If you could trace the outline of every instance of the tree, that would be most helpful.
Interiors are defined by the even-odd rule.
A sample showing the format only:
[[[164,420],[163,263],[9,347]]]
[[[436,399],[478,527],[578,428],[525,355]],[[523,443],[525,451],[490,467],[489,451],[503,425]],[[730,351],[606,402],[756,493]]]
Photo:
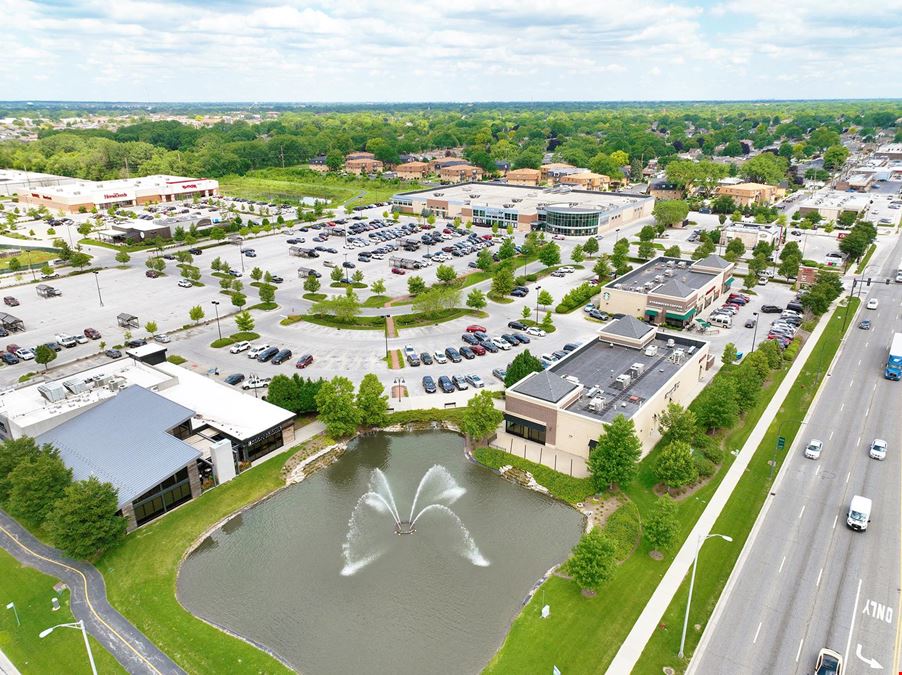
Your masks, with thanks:
[[[552,305],[554,302],[552,295],[545,289],[539,290],[537,301],[539,305],[548,306]]]
[[[733,378],[727,377],[716,377],[701,393],[696,400],[695,407],[696,416],[699,424],[702,428],[709,430],[732,427],[738,419],[739,407],[736,398],[736,387]]]
[[[331,298],[319,302],[313,305],[311,309],[312,313],[317,314],[333,315],[338,320],[347,323],[352,322],[360,312],[360,303],[359,298],[352,288],[347,288],[345,295]]]
[[[571,252],[571,258],[572,262],[579,264],[585,259],[584,249],[581,245],[577,244]]]
[[[225,291],[230,290],[232,286],[232,277],[223,277],[225,278],[220,278],[219,283],[220,287]]]
[[[611,488],[616,484],[623,488],[632,481],[637,472],[637,462],[641,455],[641,444],[635,431],[634,422],[619,413],[605,428],[598,440],[596,447],[590,453],[588,467],[596,490],[601,491],[607,488]]]
[[[797,278],[801,264],[801,260],[797,257],[791,256],[781,260],[781,262],[778,268],[778,273],[782,276],[787,279]]]
[[[591,256],[595,255],[599,250],[599,245],[597,239],[594,237],[589,237],[583,245],[583,251],[586,255]]]
[[[304,290],[309,293],[316,293],[320,288],[321,284],[318,278],[309,274],[305,279],[303,286]]]
[[[251,278],[255,281],[260,281],[263,276],[263,272],[260,268],[255,266],[250,273]]]
[[[495,273],[492,280],[492,292],[497,295],[501,296],[509,294],[515,288],[515,282],[514,275],[508,266],[501,266]]]
[[[349,436],[355,433],[361,419],[361,412],[355,404],[354,393],[354,386],[350,380],[341,376],[337,376],[328,381],[323,382],[315,399],[320,421],[324,424],[329,435],[335,438]]]
[[[653,257],[655,252],[655,248],[652,242],[642,241],[638,247],[638,257],[642,259],[647,260]]]
[[[627,239],[623,238],[617,240],[614,245],[610,260],[614,267],[615,271],[618,276],[624,274],[629,268],[627,261],[630,245]]]
[[[528,305],[524,305],[521,311],[521,317],[524,319],[529,319],[532,313],[532,311]]]
[[[669,402],[665,411],[659,416],[659,432],[671,442],[682,442],[689,443],[694,439],[698,429],[695,413],[675,402]]]
[[[47,517],[45,527],[52,542],[70,556],[83,559],[95,557],[119,543],[124,537],[127,525],[126,519],[118,514],[118,493],[110,483],[100,482],[94,475],[85,480],[77,481],[66,487],[63,497],[55,502]]]
[[[77,227],[77,232],[83,236],[83,237],[87,237],[91,232],[94,227],[88,222],[84,222]]]
[[[598,276],[599,280],[603,280],[609,278],[612,271],[610,258],[604,253],[596,262],[593,268],[593,272]]]
[[[721,360],[724,365],[731,365],[738,359],[738,351],[734,343],[728,341],[723,349]]]
[[[539,259],[545,266],[549,267],[560,263],[560,249],[558,245],[552,241],[542,246],[539,252]]]
[[[15,273],[21,271],[22,267],[22,264],[17,257],[9,258],[8,264],[8,268],[11,272]]]
[[[688,215],[689,209],[687,202],[683,200],[663,200],[657,202],[653,209],[653,215],[657,224],[664,227],[673,226],[684,221]]]
[[[727,243],[724,257],[730,262],[734,262],[744,255],[746,249],[743,241],[739,238],[734,238]]]
[[[516,249],[513,238],[509,237],[503,240],[497,251],[497,255],[500,260],[506,260],[512,258],[516,255]],[[488,250],[487,248],[482,250]]]
[[[342,281],[345,275],[343,268],[339,267],[333,267],[330,273],[330,277],[334,283],[338,283]]]
[[[237,313],[234,318],[237,329],[241,332],[252,332],[255,326],[255,321],[252,315],[247,310]]]
[[[57,358],[57,354],[54,349],[45,344],[40,344],[35,350],[35,362],[45,366],[45,371],[47,370],[48,364]]]
[[[699,260],[708,256],[715,252],[716,248],[715,244],[708,239],[705,239],[693,252],[691,257],[695,260]]]
[[[64,495],[66,487],[72,482],[72,471],[65,466],[56,449],[45,445],[36,456],[21,461],[8,476],[9,493],[4,506],[10,514],[33,526],[37,526],[44,522],[54,503]]]
[[[567,564],[567,568],[574,580],[586,595],[594,595],[604,582],[611,578],[616,568],[615,547],[612,541],[598,528],[594,528],[582,536],[572,551],[571,556]]]
[[[268,284],[262,284],[258,290],[258,295],[261,302],[266,304],[273,303],[275,300],[276,287]]]
[[[242,293],[238,292],[234,292],[231,296],[231,301],[234,306],[240,308],[246,304],[247,300],[246,296]]]
[[[414,296],[418,295],[426,290],[426,282],[419,276],[413,276],[409,278],[407,283],[409,295]]]
[[[659,551],[669,548],[676,538],[679,528],[679,521],[676,515],[676,504],[671,497],[664,495],[656,501],[655,507],[650,516],[643,525],[643,532],[647,541],[653,550]]]
[[[52,451],[52,447],[46,444],[43,449],[38,447],[33,438],[26,436],[16,439],[10,439],[0,442],[0,505],[5,503],[10,492],[9,475],[22,462],[36,458],[42,451],[47,452]]]
[[[503,413],[495,407],[492,393],[485,389],[470,398],[460,420],[459,426],[461,431],[465,434],[472,447],[492,435],[503,420]]]
[[[326,156],[326,164],[329,170],[336,173],[344,164],[344,157],[340,151],[336,149],[330,149]]]
[[[547,333],[551,333],[554,329],[552,315],[550,311],[547,311],[544,316],[541,323],[541,328]]]
[[[203,319],[205,315],[204,311],[200,305],[190,307],[189,312],[189,319],[196,323]]]
[[[539,359],[532,355],[528,348],[515,357],[507,367],[504,381],[505,387],[510,387],[524,378],[528,375],[534,372],[542,372],[544,369]]]
[[[358,269],[352,274],[351,278],[354,283],[358,284],[362,283],[364,278],[364,274],[362,270]]]
[[[677,441],[669,444],[663,448],[658,457],[655,467],[655,474],[658,479],[669,488],[676,488],[693,483],[698,477],[698,471],[693,457],[692,450],[688,443]]]
[[[457,276],[453,266],[444,264],[440,264],[436,269],[436,276],[438,280],[447,285],[449,285],[456,280]]]
[[[775,185],[784,180],[788,166],[788,162],[785,158],[768,152],[764,152],[750,159],[742,164],[741,171],[743,177],[750,181],[755,182]]]
[[[664,251],[663,255],[667,257],[676,258],[682,258],[682,253],[679,246],[675,244]]]
[[[642,242],[650,242],[654,240],[657,235],[657,229],[651,225],[647,225],[642,227],[639,233],[639,240]]]
[[[376,279],[371,285],[371,291],[376,295],[381,295],[385,293],[386,289],[385,284],[383,279]]]
[[[757,285],[758,281],[758,276],[755,272],[750,270],[747,274],[743,276],[743,286],[745,290],[751,290]]]
[[[466,302],[467,307],[477,310],[480,310],[488,304],[484,293],[481,290],[475,289],[468,294]]]
[[[157,333],[158,327],[157,323],[153,320],[146,322],[144,327],[149,335],[153,335]]]
[[[476,263],[478,268],[483,271],[490,271],[494,264],[491,251],[485,247],[477,253]]]
[[[211,229],[209,234],[212,239],[219,241],[223,240],[225,238],[226,234],[223,228],[217,226]]]
[[[387,419],[388,403],[388,397],[384,392],[384,387],[375,374],[370,373],[365,375],[360,384],[356,399],[356,405],[360,413],[360,423],[372,427],[380,427],[385,425]]]
[[[796,257],[801,259],[801,251],[799,245],[796,241],[788,241],[783,247],[779,255],[780,259],[783,260],[789,257]]]
[[[849,260],[854,261],[860,260],[867,250],[870,242],[866,234],[855,226],[843,239],[839,241],[838,248]]]
[[[460,301],[460,291],[458,288],[446,286],[437,286],[429,289],[418,295],[413,302],[413,308],[417,311],[426,314],[435,314],[443,310],[451,309],[459,305]]]

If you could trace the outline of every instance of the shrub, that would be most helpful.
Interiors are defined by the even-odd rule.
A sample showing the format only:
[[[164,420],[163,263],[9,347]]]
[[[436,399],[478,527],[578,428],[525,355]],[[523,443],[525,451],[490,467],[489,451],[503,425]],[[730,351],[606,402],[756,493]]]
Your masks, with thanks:
[[[701,456],[694,457],[695,466],[697,470],[699,477],[708,477],[714,474],[716,470],[716,466],[713,462],[706,458]]]
[[[568,292],[554,310],[558,313],[567,313],[586,304],[590,299],[600,291],[600,288],[587,283],[584,283]]]
[[[788,362],[792,362],[796,357],[801,347],[800,341],[793,339],[783,352],[783,359]]]
[[[630,501],[620,506],[608,519],[603,531],[614,545],[616,561],[623,562],[632,554],[640,535],[641,523],[638,509],[634,503]]]
[[[715,464],[719,464],[723,459],[723,450],[715,439],[706,435],[701,435],[693,441],[693,447],[707,460]]]
[[[530,282],[536,282],[538,279],[538,275],[534,273],[531,273],[526,275],[526,280]]]
[[[209,345],[213,348],[220,348],[228,346],[236,342],[233,339],[226,337],[219,339],[215,340]]]

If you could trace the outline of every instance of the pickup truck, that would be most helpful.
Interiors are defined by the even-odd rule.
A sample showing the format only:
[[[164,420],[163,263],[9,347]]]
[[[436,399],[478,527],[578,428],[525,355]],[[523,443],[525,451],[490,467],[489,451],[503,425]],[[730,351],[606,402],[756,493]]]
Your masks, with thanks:
[[[251,376],[243,385],[243,390],[256,389],[266,387],[270,384],[272,378],[268,377],[259,378],[261,377]]]

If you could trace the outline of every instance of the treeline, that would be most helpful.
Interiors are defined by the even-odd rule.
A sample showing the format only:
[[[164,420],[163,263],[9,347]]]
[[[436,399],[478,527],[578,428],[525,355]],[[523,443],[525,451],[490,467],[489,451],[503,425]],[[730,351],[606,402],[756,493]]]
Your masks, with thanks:
[[[651,158],[667,160],[687,150],[700,149],[704,155],[743,156],[745,140],[758,148],[778,144],[783,158],[804,157],[833,144],[841,132],[853,129],[865,140],[874,138],[878,130],[892,129],[902,113],[902,104],[895,102],[810,102],[802,103],[712,104],[672,104],[646,107],[502,105],[424,107],[386,106],[382,109],[331,111],[293,110],[255,124],[241,121],[200,128],[174,121],[138,121],[115,130],[42,130],[36,142],[9,141],[0,145],[0,166],[97,179],[164,173],[215,177],[269,167],[303,164],[315,156],[369,150],[385,163],[397,163],[403,155],[462,146],[466,158],[492,172],[497,161],[509,162],[515,167],[537,167],[549,151],[557,159],[617,177],[624,165],[635,173]],[[895,130],[896,140],[902,140],[902,131]]]

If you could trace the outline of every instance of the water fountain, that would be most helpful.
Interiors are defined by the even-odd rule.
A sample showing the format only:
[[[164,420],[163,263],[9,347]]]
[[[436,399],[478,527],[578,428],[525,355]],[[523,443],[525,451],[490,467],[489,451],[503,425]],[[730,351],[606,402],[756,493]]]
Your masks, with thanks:
[[[389,515],[394,523],[394,532],[398,535],[409,535],[416,532],[416,523],[424,514],[433,513],[450,519],[458,526],[453,530],[456,541],[452,543],[458,552],[477,566],[488,566],[490,562],[483,557],[469,531],[457,515],[448,507],[465,494],[466,490],[458,484],[445,467],[433,464],[424,474],[419,483],[407,518],[403,520],[397,507],[391,487],[385,474],[378,468],[372,472],[367,491],[358,499],[349,521],[346,540],[343,546],[345,565],[341,572],[342,576],[350,576],[385,553],[384,538],[373,536],[379,528],[384,527],[384,516]],[[418,511],[417,505],[426,504]]]

